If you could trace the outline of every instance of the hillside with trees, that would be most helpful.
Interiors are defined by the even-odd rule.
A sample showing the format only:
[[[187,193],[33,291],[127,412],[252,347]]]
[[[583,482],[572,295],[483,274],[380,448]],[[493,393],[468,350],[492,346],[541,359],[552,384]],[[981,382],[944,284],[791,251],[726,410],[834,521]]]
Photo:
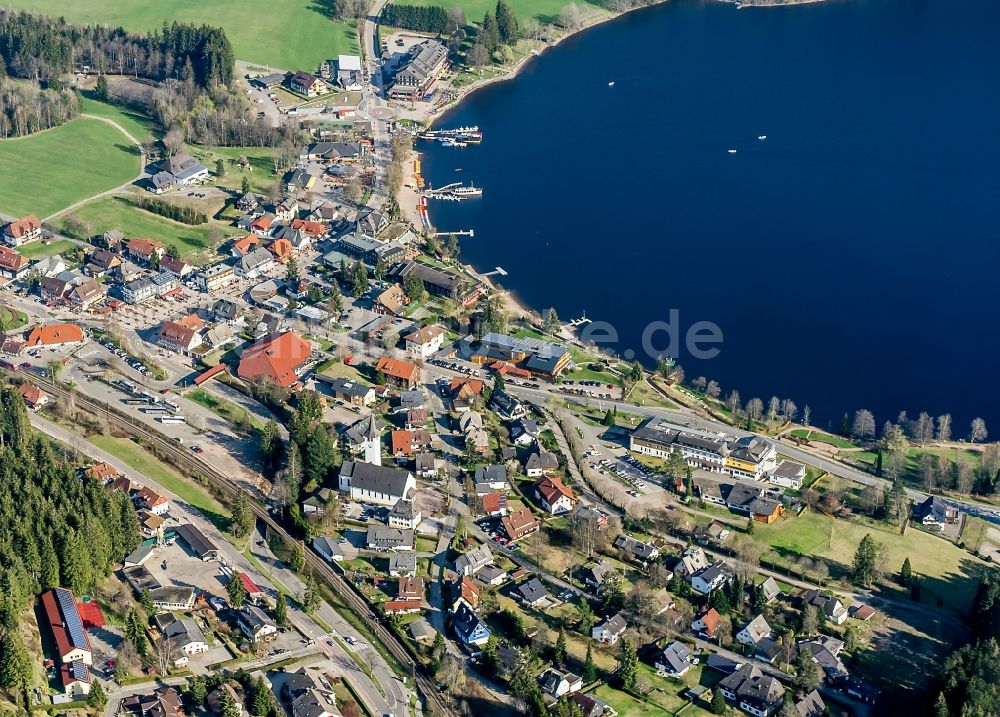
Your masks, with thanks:
[[[72,464],[48,438],[37,435],[31,427],[24,403],[14,388],[0,388],[0,526],[0,624],[4,637],[0,644],[0,689],[13,690],[23,687],[25,671],[17,669],[26,653],[17,630],[22,615],[39,593],[56,586],[64,586],[79,595],[89,592],[110,573],[111,565],[120,561],[140,543],[140,528],[132,505],[125,495],[110,492],[99,482],[79,478]]]
[[[88,66],[92,72],[128,75],[154,80],[177,79],[191,82],[204,88],[219,84],[228,85],[233,79],[235,57],[230,42],[221,28],[175,23],[144,35],[127,32],[123,29],[93,25],[83,26],[70,24],[61,19],[20,11],[2,10],[0,16],[0,73],[9,75],[50,84],[79,67]]]

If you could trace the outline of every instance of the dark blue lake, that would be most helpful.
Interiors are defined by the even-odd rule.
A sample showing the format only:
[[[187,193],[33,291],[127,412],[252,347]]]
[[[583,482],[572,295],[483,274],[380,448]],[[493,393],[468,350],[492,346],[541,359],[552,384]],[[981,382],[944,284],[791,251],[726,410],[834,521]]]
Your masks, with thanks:
[[[640,350],[643,328],[678,309],[682,333],[697,320],[717,323],[724,337],[718,357],[707,361],[679,355],[689,377],[704,375],[749,398],[776,395],[810,406],[817,426],[863,406],[874,411],[879,425],[900,411],[954,414],[956,434],[966,432],[970,419],[981,415],[999,436],[998,384],[1000,148],[1000,4],[989,0],[840,1],[789,8],[745,9],[680,0],[624,16],[567,41],[530,62],[517,79],[479,90],[436,125],[441,128],[477,123],[486,132],[483,145],[461,149],[420,143],[426,176],[436,187],[459,179],[485,187],[482,200],[431,203],[431,221],[443,231],[474,228],[477,236],[463,241],[463,257],[483,270],[499,265],[511,273],[502,283],[537,311],[554,305],[563,319],[582,315],[613,323],[620,335],[617,351]]]

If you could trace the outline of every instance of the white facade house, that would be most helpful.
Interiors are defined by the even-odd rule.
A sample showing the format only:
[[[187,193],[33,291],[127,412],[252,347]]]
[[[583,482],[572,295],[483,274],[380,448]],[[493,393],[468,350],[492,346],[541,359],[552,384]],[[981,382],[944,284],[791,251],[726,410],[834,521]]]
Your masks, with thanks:
[[[772,630],[763,615],[758,615],[753,619],[736,635],[736,640],[742,644],[747,645],[756,646],[762,639],[771,637]]]
[[[433,325],[417,329],[403,336],[407,354],[414,358],[426,358],[438,352],[442,348],[445,334],[444,329],[439,326]]]

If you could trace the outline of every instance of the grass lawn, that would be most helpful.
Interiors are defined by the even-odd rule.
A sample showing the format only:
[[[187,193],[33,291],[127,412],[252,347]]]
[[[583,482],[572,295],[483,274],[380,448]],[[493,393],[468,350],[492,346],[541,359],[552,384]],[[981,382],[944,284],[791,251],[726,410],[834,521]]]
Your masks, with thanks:
[[[0,177],[18,177],[17,181],[0,181],[0,212],[17,216],[33,213],[42,218],[86,198],[126,183],[139,173],[139,152],[117,129],[101,121],[84,118],[78,118],[58,127],[26,137],[0,140]]]
[[[101,117],[114,121],[120,125],[139,142],[143,141],[145,135],[149,133],[158,138],[163,134],[162,129],[149,117],[133,109],[125,108],[98,100],[88,91],[83,97],[82,106],[84,113]]]
[[[558,22],[560,10],[567,4],[564,0],[510,0],[510,6],[519,19],[534,17],[544,24]],[[447,8],[457,5],[463,9],[468,22],[480,23],[486,11],[494,12],[497,4],[491,0],[399,0],[399,4],[406,5],[438,5]],[[605,12],[600,3],[585,0],[581,0],[578,4],[583,12],[588,14],[594,11]]]
[[[852,448],[857,447],[850,441],[843,438],[822,432],[805,429],[796,429],[791,432],[790,436],[801,439],[825,443],[832,445],[838,448]]]
[[[265,193],[280,177],[274,173],[273,148],[247,147],[216,147],[194,146],[190,148],[193,155],[213,172],[211,181],[214,185],[235,191],[240,191],[243,177],[247,177],[253,192]],[[225,160],[226,175],[220,178],[214,174],[217,160]],[[240,157],[246,157],[250,163],[249,171],[244,171],[232,161]]]
[[[8,331],[22,327],[26,325],[28,320],[27,315],[23,312],[12,309],[8,307],[2,307],[0,310],[0,330],[4,331]]]
[[[656,406],[666,408],[675,408],[677,405],[670,401],[657,391],[644,379],[644,380],[635,385],[628,396],[628,402],[636,405],[647,406]]]
[[[765,557],[780,564],[787,564],[804,556],[822,559],[829,565],[831,577],[839,578],[847,573],[860,540],[867,532],[887,548],[886,570],[896,572],[905,558],[910,557],[913,572],[923,577],[923,598],[925,602],[933,602],[940,598],[946,606],[959,614],[967,611],[985,563],[944,539],[916,529],[908,529],[905,535],[823,515],[808,510],[798,517],[786,517],[771,525],[756,524],[752,538],[768,548]]]
[[[70,241],[64,240],[54,240],[47,243],[40,241],[34,241],[18,248],[17,251],[25,257],[33,260],[43,257],[48,257],[57,254],[61,254],[74,249],[77,245]]]
[[[228,523],[229,511],[204,488],[193,481],[183,477],[175,470],[128,438],[95,435],[87,439],[93,444],[118,458],[135,470],[151,479],[184,501],[200,511],[220,529],[225,528]]]
[[[216,396],[201,388],[197,388],[188,393],[186,397],[203,406],[230,423],[237,425],[243,421],[245,417],[249,418],[251,424],[259,429],[264,429],[260,422],[243,408]]]
[[[128,237],[142,237],[163,242],[167,246],[176,246],[184,257],[211,247],[210,229],[215,225],[211,223],[194,226],[183,224],[137,208],[125,197],[107,197],[86,205],[73,212],[72,216],[89,223],[92,233],[99,234],[111,229],[120,229]],[[223,229],[223,240],[226,233]]]
[[[341,378],[360,383],[364,385],[370,385],[368,381],[363,377],[356,367],[347,365],[340,361],[334,361],[324,367],[320,373],[325,376],[336,378]]]
[[[130,30],[143,33],[158,29],[166,22],[205,24],[224,27],[237,58],[291,70],[316,71],[319,62],[342,53],[358,53],[356,26],[330,20],[329,3],[309,0],[285,0],[276,4],[268,0],[247,0],[239,3],[226,0],[178,0],[168,3],[145,0],[122,2],[118,0],[83,0],[70,4],[57,0],[10,0],[9,6],[27,9],[82,24],[120,25]],[[560,5],[553,0],[549,0],[557,13]]]

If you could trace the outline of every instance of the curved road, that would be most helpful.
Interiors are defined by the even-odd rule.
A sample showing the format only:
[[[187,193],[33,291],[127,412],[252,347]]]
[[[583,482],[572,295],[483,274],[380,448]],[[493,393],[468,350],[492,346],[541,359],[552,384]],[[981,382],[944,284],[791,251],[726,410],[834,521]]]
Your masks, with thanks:
[[[123,134],[132,144],[138,148],[140,157],[140,170],[138,175],[132,179],[116,187],[81,200],[42,219],[44,224],[83,205],[95,200],[120,193],[133,184],[147,176],[146,170],[146,155],[140,142],[118,123],[111,119],[91,114],[83,113],[79,117],[100,121],[110,125]]]

